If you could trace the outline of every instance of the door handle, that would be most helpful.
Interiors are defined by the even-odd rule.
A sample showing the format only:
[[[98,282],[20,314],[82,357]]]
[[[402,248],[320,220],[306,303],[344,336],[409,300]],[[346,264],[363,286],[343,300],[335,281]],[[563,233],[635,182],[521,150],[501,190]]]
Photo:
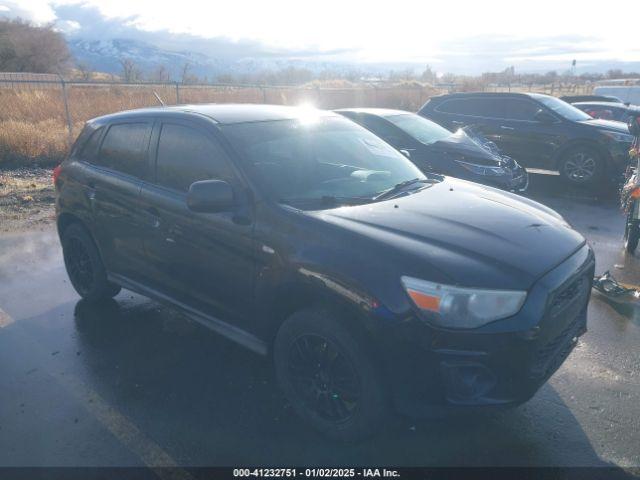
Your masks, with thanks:
[[[91,209],[95,209],[96,192],[95,183],[93,182],[89,182],[87,186],[86,192],[86,196],[89,201]]]
[[[146,209],[150,216],[150,225],[154,228],[159,228],[161,224],[161,222],[157,209],[153,207]]]
[[[504,126],[504,125],[500,127],[503,130],[505,130],[512,131],[516,129],[514,127]]]

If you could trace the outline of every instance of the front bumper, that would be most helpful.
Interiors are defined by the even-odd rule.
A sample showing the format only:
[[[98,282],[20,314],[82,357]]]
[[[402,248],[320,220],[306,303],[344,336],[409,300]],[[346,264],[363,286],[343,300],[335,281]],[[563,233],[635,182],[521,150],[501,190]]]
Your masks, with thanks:
[[[595,264],[592,250],[586,245],[567,260],[537,281],[529,293],[527,302],[516,316],[490,324],[472,331],[460,331],[433,329],[417,318],[405,322],[394,335],[387,334],[387,372],[393,388],[395,406],[400,412],[414,416],[429,415],[440,409],[480,407],[506,407],[520,404],[532,397],[560,366],[577,343],[577,338],[586,332],[587,306],[590,294]]]
[[[516,162],[508,157],[503,157],[505,160],[505,167],[509,172],[505,175],[489,180],[489,183],[493,183],[495,187],[513,192],[525,192],[529,185],[529,177],[527,171]]]
[[[610,142],[605,146],[611,157],[612,162],[610,170],[610,174],[615,176],[620,174],[625,171],[627,167],[633,163],[629,153],[631,147],[631,143],[621,142]]]

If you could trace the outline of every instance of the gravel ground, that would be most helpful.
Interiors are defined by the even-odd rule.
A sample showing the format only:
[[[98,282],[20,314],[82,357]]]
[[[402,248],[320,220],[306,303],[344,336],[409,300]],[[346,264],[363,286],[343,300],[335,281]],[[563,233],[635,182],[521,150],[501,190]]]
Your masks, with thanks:
[[[52,170],[43,168],[24,168],[9,170],[0,170],[0,233],[42,229],[54,220],[54,208],[55,194],[52,179]]]

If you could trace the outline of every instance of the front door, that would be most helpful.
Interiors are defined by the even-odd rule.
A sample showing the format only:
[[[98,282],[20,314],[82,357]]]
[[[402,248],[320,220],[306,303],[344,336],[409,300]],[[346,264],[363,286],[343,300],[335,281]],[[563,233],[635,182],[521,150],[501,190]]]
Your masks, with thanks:
[[[525,167],[550,170],[554,168],[553,157],[563,140],[560,128],[552,122],[555,116],[548,112],[548,121],[539,121],[536,115],[542,106],[528,99],[510,98],[502,100],[502,107],[501,118],[490,121],[491,129],[489,137],[498,145],[503,153],[512,157]],[[557,123],[561,122],[558,118]]]
[[[174,298],[226,321],[243,323],[251,311],[253,295],[254,253],[252,210],[248,203],[226,212],[212,213],[197,213],[187,209],[186,196],[190,185],[198,180],[215,179],[228,181],[238,192],[244,189],[226,154],[216,140],[214,132],[195,124],[171,121],[160,124],[155,139],[156,174],[154,183],[143,183],[141,195],[151,226],[144,241],[148,262],[155,270],[154,281],[159,289]]]

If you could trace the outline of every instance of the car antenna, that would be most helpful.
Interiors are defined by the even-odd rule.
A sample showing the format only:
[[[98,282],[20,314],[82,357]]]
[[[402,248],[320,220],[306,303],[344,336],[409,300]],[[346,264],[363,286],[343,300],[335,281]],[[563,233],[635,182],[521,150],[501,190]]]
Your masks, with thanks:
[[[156,91],[153,91],[153,93],[155,97],[161,105],[161,106],[165,106],[165,104],[161,98],[157,93]]]

